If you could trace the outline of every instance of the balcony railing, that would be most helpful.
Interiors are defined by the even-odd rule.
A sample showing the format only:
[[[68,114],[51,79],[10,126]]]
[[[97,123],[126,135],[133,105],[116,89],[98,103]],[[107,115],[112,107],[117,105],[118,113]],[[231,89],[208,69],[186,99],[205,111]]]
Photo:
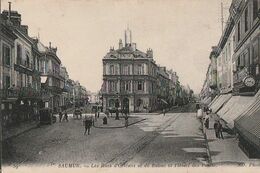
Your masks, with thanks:
[[[17,61],[17,65],[20,65],[27,68],[32,69],[34,68],[33,63],[26,61]]]
[[[4,89],[0,90],[0,97],[4,99],[19,98],[39,98],[41,95],[40,91],[35,89],[31,87],[24,87],[20,88],[16,88]]]
[[[25,98],[23,97],[36,98],[42,97],[41,96],[40,90],[37,90],[31,87],[22,87],[20,91],[20,97]]]

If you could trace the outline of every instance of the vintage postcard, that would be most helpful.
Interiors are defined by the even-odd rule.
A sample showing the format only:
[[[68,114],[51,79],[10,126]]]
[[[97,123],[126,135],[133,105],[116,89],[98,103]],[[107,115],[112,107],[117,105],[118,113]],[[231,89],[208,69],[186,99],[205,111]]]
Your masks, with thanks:
[[[260,167],[260,12],[260,0],[44,0],[0,0],[0,95],[1,129],[1,171],[5,173],[22,172],[135,172],[204,172],[215,171],[258,172]]]

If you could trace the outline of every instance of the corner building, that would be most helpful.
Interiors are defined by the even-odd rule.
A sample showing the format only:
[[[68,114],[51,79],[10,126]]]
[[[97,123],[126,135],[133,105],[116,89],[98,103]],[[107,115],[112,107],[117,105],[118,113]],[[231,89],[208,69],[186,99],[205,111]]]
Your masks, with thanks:
[[[149,112],[157,109],[157,76],[158,68],[153,58],[153,53],[152,49],[148,49],[146,53],[143,52],[137,49],[136,43],[132,43],[132,32],[128,28],[125,32],[125,41],[124,46],[121,38],[119,41],[119,48],[115,50],[114,48],[110,48],[110,50],[103,59],[103,81],[102,92],[103,104],[104,110],[115,107],[117,102],[119,104],[119,109],[129,109],[130,112]]]

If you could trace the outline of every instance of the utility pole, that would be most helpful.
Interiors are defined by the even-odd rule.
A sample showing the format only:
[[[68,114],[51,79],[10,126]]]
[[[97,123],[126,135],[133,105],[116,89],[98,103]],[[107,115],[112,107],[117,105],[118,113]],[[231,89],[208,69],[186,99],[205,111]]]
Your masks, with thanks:
[[[2,0],[0,0],[0,14],[1,16],[1,12],[2,8],[1,9]]]
[[[223,27],[224,23],[223,10],[223,2],[221,0],[221,23],[222,33],[223,35],[223,32],[224,28],[223,30],[224,25]]]

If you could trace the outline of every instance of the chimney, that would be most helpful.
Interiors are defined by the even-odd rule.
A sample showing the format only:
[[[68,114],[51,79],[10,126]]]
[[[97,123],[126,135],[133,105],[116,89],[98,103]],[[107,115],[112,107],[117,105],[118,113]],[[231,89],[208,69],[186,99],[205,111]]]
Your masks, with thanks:
[[[153,50],[149,48],[147,51],[147,55],[149,58],[153,58]]]
[[[49,48],[51,48],[51,42],[49,42]]]
[[[119,39],[119,49],[123,48],[123,46],[122,39]]]
[[[132,43],[132,46],[131,44],[133,51],[136,51],[136,43]]]
[[[9,4],[8,19],[10,22],[11,20],[11,2],[8,2]]]

